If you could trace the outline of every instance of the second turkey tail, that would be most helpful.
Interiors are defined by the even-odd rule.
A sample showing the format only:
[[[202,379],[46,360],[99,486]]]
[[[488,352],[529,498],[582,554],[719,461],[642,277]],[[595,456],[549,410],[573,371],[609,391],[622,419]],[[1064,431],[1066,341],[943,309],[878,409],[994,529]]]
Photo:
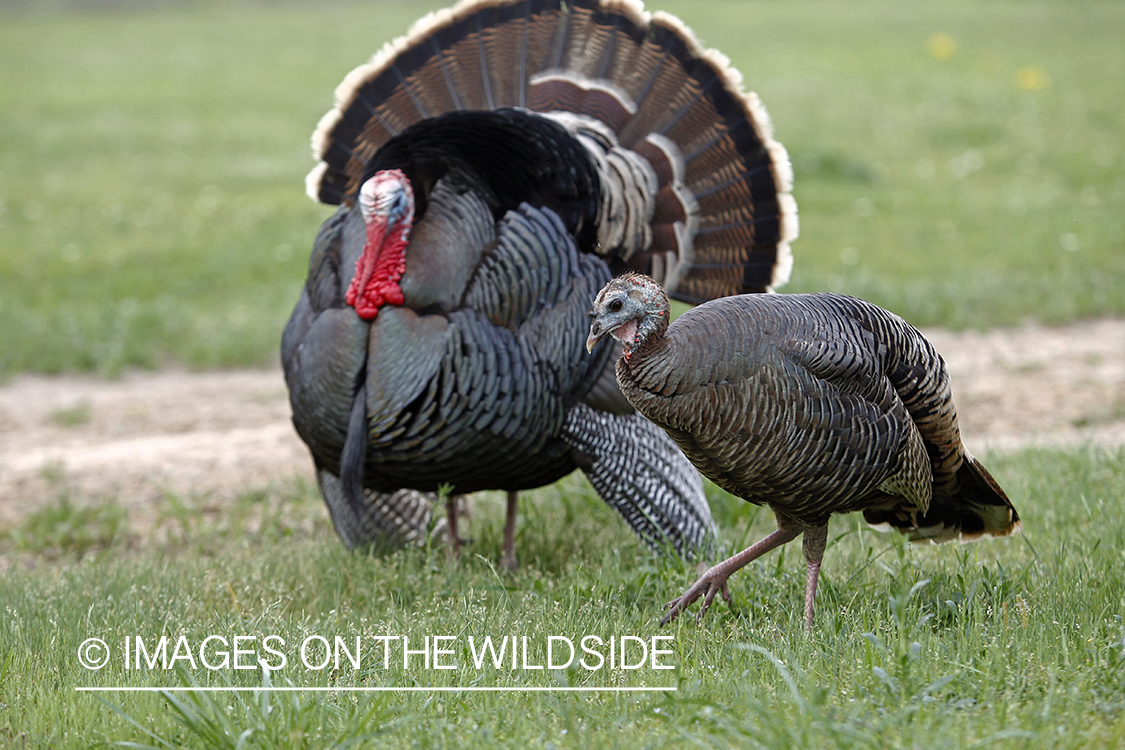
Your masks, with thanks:
[[[957,540],[970,541],[986,536],[997,537],[1010,535],[1021,527],[1019,515],[1003,490],[983,465],[965,450],[961,466],[956,474],[960,492],[951,497],[935,495],[926,514],[922,517],[915,519],[904,513],[882,510],[864,511],[865,520],[876,526],[888,525],[908,536],[911,541],[940,543]]]
[[[797,235],[796,205],[791,196],[792,171],[785,149],[773,139],[771,122],[757,96],[742,89],[741,77],[720,52],[703,48],[683,22],[665,13],[648,14],[637,0],[464,0],[453,8],[432,13],[347,76],[336,92],[337,105],[323,117],[312,139],[317,165],[308,177],[308,192],[315,199],[331,204],[352,200],[376,151],[413,125],[451,112],[515,107],[554,118],[580,137],[597,161],[603,186],[597,252],[611,253],[619,268],[642,271],[660,281],[674,298],[693,303],[731,294],[764,291],[787,281],[791,265],[789,244]]]

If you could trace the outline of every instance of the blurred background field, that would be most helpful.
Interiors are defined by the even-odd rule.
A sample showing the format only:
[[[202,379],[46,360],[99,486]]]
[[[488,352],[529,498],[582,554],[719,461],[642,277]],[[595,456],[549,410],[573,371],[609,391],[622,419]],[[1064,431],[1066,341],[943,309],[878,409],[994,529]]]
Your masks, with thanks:
[[[0,273],[0,378],[23,370],[119,372],[122,367],[178,363],[194,368],[266,364],[274,360],[281,329],[296,298],[315,231],[330,211],[303,196],[303,177],[312,165],[307,139],[344,74],[438,3],[356,2],[7,2],[0,4]],[[1125,4],[1108,2],[717,2],[649,4],[684,17],[705,43],[725,51],[765,102],[794,163],[801,225],[790,291],[844,291],[889,307],[918,325],[980,328],[1125,313],[1125,52]]]

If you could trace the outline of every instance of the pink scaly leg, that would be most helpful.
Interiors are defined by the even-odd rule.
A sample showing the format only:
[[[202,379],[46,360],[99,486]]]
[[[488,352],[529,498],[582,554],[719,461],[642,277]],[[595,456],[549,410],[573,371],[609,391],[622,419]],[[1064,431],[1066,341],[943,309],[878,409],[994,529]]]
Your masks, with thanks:
[[[506,520],[504,534],[503,551],[501,563],[502,567],[510,571],[515,571],[518,565],[516,553],[514,547],[514,541],[518,500],[518,491],[509,491],[508,496]]]
[[[460,548],[462,540],[459,535],[458,530],[459,502],[460,496],[456,495],[449,495],[446,500],[447,528],[447,532],[449,536],[449,542],[448,553],[451,560],[459,561],[460,557]]]
[[[803,541],[803,550],[807,563],[807,572],[805,602],[806,629],[810,634],[813,630],[814,612],[814,600],[817,587],[819,573],[826,544],[827,534],[827,525],[820,527],[809,527],[805,529]]]
[[[803,529],[800,525],[787,526],[778,529],[746,549],[706,571],[684,594],[666,605],[667,612],[661,621],[662,626],[673,620],[685,609],[706,592],[706,596],[697,617],[697,622],[701,620],[713,601],[715,594],[721,592],[728,605],[731,600],[726,581],[733,573],[767,552],[788,542],[800,535]]]

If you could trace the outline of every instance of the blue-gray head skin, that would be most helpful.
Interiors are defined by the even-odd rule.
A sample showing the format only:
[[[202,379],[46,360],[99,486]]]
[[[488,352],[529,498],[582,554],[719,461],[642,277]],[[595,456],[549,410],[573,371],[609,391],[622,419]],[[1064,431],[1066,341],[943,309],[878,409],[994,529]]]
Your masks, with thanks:
[[[600,291],[589,314],[592,320],[590,332],[586,344],[588,352],[606,335],[611,335],[624,345],[624,358],[629,361],[633,351],[652,338],[661,336],[668,325],[670,305],[665,291],[653,278],[637,273],[629,273],[612,280]]]

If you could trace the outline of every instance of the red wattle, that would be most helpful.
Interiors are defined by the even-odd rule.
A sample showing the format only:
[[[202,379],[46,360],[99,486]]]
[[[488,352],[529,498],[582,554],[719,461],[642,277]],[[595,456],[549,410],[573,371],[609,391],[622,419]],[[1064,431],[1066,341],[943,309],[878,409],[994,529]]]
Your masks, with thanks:
[[[405,269],[405,250],[407,243],[408,226],[397,226],[384,240],[382,227],[374,225],[369,228],[367,244],[356,264],[356,271],[345,297],[346,303],[353,306],[361,319],[370,320],[375,318],[381,306],[385,304],[400,305],[404,303],[404,296],[398,283]]]

